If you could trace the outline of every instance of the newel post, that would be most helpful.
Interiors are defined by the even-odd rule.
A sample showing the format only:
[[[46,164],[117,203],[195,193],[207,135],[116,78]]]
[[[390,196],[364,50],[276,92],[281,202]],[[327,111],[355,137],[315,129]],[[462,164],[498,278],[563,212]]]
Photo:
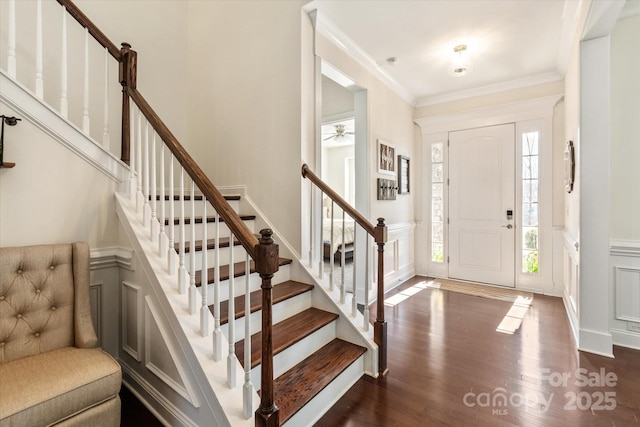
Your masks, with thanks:
[[[384,246],[387,240],[387,228],[384,222],[384,218],[378,218],[378,222],[375,228],[375,233],[374,238],[378,248],[378,254],[377,261],[378,265],[377,276],[377,307],[376,320],[374,324],[374,342],[378,345],[379,357],[379,367],[378,371],[380,375],[386,375],[388,370],[387,365],[387,324],[384,317]]]
[[[137,53],[130,49],[131,45],[127,43],[121,43],[121,57],[119,65],[119,80],[122,86],[122,125],[121,160],[128,165],[130,165],[130,101],[128,93],[128,88],[135,89],[137,82]]]
[[[264,229],[260,231],[261,236],[259,244],[255,246],[255,261],[256,269],[262,280],[262,328],[261,391],[261,400],[260,405],[255,414],[255,425],[259,427],[279,427],[279,410],[274,401],[273,374],[272,309],[272,286],[271,279],[279,267],[279,247],[274,242],[271,229]]]

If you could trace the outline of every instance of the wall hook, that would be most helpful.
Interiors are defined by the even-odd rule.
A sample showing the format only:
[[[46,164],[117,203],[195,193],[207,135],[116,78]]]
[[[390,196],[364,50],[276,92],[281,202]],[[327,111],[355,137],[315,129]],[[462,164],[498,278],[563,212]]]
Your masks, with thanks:
[[[13,116],[0,115],[1,120],[0,143],[0,168],[4,167],[5,168],[11,168],[15,166],[15,163],[4,162],[3,157],[5,142],[4,134],[5,124],[9,126],[16,126],[17,122],[23,120]]]

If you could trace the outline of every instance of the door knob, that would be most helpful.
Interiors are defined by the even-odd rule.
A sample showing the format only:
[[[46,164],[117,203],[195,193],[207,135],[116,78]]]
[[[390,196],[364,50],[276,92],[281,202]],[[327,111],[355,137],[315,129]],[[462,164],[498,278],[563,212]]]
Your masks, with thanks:
[[[514,227],[510,224],[506,225],[501,226],[508,229],[512,229]]]

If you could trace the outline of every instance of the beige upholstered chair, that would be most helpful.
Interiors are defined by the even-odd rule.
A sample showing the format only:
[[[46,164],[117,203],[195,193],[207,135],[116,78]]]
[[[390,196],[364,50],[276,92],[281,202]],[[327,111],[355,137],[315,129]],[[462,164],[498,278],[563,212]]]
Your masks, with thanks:
[[[115,360],[97,346],[97,338],[92,324],[89,297],[89,249],[86,243],[67,244],[6,248],[0,248],[0,426],[42,426],[49,425],[118,426],[120,422],[120,400],[118,395],[121,384],[121,368]]]

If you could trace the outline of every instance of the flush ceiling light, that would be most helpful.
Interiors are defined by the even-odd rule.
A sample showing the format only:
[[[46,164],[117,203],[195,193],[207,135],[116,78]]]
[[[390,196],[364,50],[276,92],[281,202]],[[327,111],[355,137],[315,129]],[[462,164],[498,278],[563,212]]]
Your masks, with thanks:
[[[471,72],[473,68],[473,64],[466,44],[460,44],[453,48],[454,54],[453,52],[452,62],[449,68],[449,74],[453,76],[463,76]]]

